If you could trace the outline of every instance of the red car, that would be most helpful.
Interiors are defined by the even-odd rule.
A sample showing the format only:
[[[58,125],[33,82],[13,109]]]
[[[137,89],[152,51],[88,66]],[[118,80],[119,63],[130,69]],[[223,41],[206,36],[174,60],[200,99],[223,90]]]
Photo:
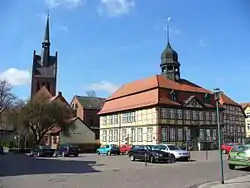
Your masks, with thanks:
[[[121,145],[120,148],[120,153],[125,154],[129,154],[127,153],[131,150],[132,146],[131,145],[123,144],[125,145]]]
[[[223,153],[228,154],[233,147],[234,145],[238,145],[238,143],[225,143],[221,145],[221,149]]]

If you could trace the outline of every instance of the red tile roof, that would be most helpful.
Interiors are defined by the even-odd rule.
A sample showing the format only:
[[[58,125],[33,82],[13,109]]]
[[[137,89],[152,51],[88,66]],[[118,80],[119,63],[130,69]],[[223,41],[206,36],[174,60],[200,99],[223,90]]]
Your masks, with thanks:
[[[186,80],[182,79],[178,82],[174,82],[168,79],[161,75],[154,75],[154,76],[140,80],[135,81],[124,85],[120,88],[107,99],[106,100],[102,109],[98,114],[103,114],[110,113],[127,110],[150,106],[160,104],[164,104],[178,106],[182,105],[183,101],[174,101],[165,95],[164,96],[160,95],[161,88],[165,89],[174,90],[178,92],[186,93],[186,98],[182,100],[187,100],[191,96],[190,93],[197,95],[198,94],[212,94],[212,92],[193,83]],[[228,104],[240,106],[238,104],[224,94],[221,94],[221,104]],[[214,107],[214,104],[203,104],[207,107]]]

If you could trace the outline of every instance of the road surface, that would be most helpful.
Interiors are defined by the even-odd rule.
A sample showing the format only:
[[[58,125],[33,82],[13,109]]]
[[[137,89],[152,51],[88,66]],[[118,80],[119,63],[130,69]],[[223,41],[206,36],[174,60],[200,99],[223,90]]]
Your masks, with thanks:
[[[205,160],[204,155],[196,152],[195,161],[191,162],[178,162],[174,164],[148,164],[147,166],[142,162],[133,162],[129,161],[127,156],[99,156],[87,154],[77,158],[36,159],[23,155],[19,155],[9,154],[4,156],[0,156],[0,184],[2,184],[2,188],[86,188],[126,188],[130,187],[145,188],[153,188],[151,187],[164,188],[168,187],[175,188],[189,188],[195,185],[206,182],[219,180],[220,175],[219,170],[219,163],[217,154],[211,153],[209,160]],[[225,178],[231,178],[248,174],[250,173],[244,170],[230,171],[225,164]]]

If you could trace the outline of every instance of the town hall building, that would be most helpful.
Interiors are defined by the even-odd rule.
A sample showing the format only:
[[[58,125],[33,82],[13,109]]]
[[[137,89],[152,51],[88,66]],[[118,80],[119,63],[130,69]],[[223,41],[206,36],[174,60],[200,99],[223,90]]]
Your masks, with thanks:
[[[100,112],[100,140],[102,144],[112,143],[115,144],[142,144],[173,143],[182,146],[188,142],[193,144],[200,143],[201,149],[208,148],[212,149],[218,147],[217,142],[216,102],[212,92],[181,77],[180,63],[178,59],[178,53],[173,49],[168,41],[166,47],[162,53],[160,66],[161,74],[152,76],[144,79],[128,83],[122,86],[106,100]],[[245,115],[241,106],[223,93],[221,93],[220,106],[220,121],[223,132],[223,142],[244,142],[245,134]]]

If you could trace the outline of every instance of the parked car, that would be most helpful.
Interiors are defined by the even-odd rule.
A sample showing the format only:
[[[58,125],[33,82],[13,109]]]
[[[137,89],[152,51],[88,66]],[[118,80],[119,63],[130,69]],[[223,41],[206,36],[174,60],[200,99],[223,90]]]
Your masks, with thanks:
[[[4,150],[3,146],[0,146],[0,155],[3,155],[4,154]]]
[[[38,145],[39,146],[35,146],[32,150],[31,149],[30,156],[45,157],[52,157],[54,154],[54,148],[53,150],[50,146],[46,146]]]
[[[161,162],[168,162],[172,163],[175,161],[175,157],[171,154],[166,152],[164,152],[160,150],[152,150],[152,147],[150,146],[140,145],[136,145],[132,147],[129,153],[129,159],[132,161],[134,161],[138,159],[141,160],[145,160],[146,157],[146,160],[151,162],[151,163],[163,161]]]
[[[123,145],[121,145],[120,148],[120,153],[124,154],[128,154],[132,147],[131,145],[125,144]]]
[[[118,145],[112,144],[106,144],[108,145],[104,145],[97,149],[97,151],[96,151],[98,155],[103,154],[110,155],[115,154],[113,155],[117,154],[115,155],[120,155],[120,147],[119,149]]]
[[[56,150],[54,155],[55,157],[58,156],[66,157],[69,156],[73,156],[77,157],[79,154],[80,150],[76,145],[66,144],[62,144],[58,146]]]
[[[228,160],[228,166],[230,170],[234,170],[236,166],[241,166],[250,167],[249,158],[250,160],[250,145],[234,145],[230,152],[229,151]]]
[[[238,143],[224,143],[221,145],[221,149],[224,154],[228,154],[235,144],[236,145],[241,145]]]
[[[154,149],[152,150],[159,150],[169,153],[173,154],[173,156],[174,156],[176,160],[186,160],[186,161],[190,159],[190,152],[182,149],[179,147],[175,145],[171,144],[158,144],[152,148]]]

